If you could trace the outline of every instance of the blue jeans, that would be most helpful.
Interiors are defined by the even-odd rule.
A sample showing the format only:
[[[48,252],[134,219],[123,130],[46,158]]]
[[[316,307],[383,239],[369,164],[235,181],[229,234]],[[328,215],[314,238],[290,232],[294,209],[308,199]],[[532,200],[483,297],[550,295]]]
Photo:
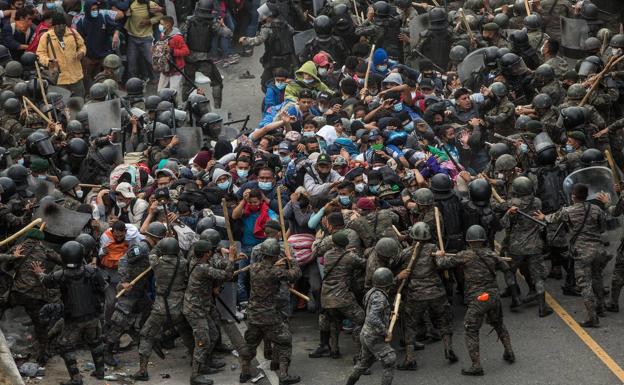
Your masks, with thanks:
[[[249,297],[249,293],[247,287],[248,280],[249,276],[249,272],[240,272],[237,277],[237,303],[248,301]],[[238,262],[237,269],[242,269],[250,264],[250,259],[243,259]],[[247,246],[243,245],[240,251],[250,257],[253,246]]]
[[[253,37],[256,35],[258,28],[258,14],[257,10],[260,6],[260,0],[247,0],[245,5],[245,9],[249,15],[250,19],[249,23],[245,31],[245,37]]]
[[[149,80],[155,80],[155,75],[152,68],[152,48],[153,40],[152,36],[141,38],[128,35],[127,46],[128,77],[149,78]]]
[[[231,54],[232,38],[228,37],[214,36],[212,42],[212,53],[218,55],[218,51],[220,47],[222,57],[227,58]],[[228,11],[224,17],[224,23],[231,31],[235,31],[235,25],[234,20]]]

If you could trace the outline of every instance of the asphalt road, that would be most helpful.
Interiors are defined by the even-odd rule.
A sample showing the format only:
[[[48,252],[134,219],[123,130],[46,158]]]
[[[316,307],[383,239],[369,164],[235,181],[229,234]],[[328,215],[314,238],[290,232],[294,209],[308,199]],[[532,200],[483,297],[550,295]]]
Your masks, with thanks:
[[[556,384],[611,385],[623,383],[613,372],[557,314],[541,319],[537,317],[537,306],[526,306],[516,313],[510,313],[508,307],[509,300],[505,298],[504,319],[510,332],[517,360],[512,366],[502,360],[503,349],[494,332],[485,324],[481,331],[481,357],[486,376],[474,378],[462,376],[459,370],[470,363],[464,344],[462,319],[465,307],[453,305],[454,318],[453,325],[455,351],[461,360],[452,366],[444,359],[441,342],[429,343],[425,350],[417,352],[418,370],[414,372],[396,372],[394,383],[399,385],[417,383],[432,385],[441,384],[447,385],[462,384],[497,385],[502,384],[535,385]],[[303,385],[323,385],[344,384],[352,366],[353,346],[350,334],[341,335],[342,359],[308,359],[307,354],[319,343],[315,315],[299,311],[292,320],[293,350],[291,372],[301,376]],[[239,119],[250,113],[252,125],[259,120],[262,94],[258,86],[261,69],[258,60],[262,52],[258,48],[252,58],[242,58],[240,63],[223,70],[224,80],[224,109],[231,112],[232,119]],[[189,358],[178,339],[177,347],[168,353],[165,361],[153,355],[149,369],[151,380],[146,384],[187,384],[190,373]],[[598,346],[618,365],[624,367],[624,313],[610,314],[601,320],[601,328],[585,330]],[[560,281],[548,279],[547,290],[569,315],[579,321],[585,316],[581,298],[561,296]],[[235,355],[226,355],[219,358],[227,363],[225,370],[211,378],[219,385],[238,384],[238,363]],[[50,361],[44,377],[30,383],[55,384],[68,378],[61,359],[57,356]],[[120,355],[122,366],[107,370],[107,374],[119,373],[125,375],[133,373],[138,369],[138,351],[134,348]],[[80,351],[78,364],[83,370],[86,385],[98,384],[133,383],[129,379],[125,381],[97,381],[89,376],[84,363],[92,361],[88,352]],[[380,383],[380,364],[374,364],[372,375],[362,377],[359,384],[370,385]],[[25,327],[14,327],[25,318],[12,319],[11,325],[5,322],[0,324],[6,332],[11,326],[23,336],[30,331]],[[237,343],[244,329],[230,326],[230,336]],[[272,372],[266,371],[267,377],[258,383],[277,385],[277,379]],[[244,80],[237,78],[245,69],[256,75],[256,79]],[[605,273],[605,286],[609,286],[613,264],[612,260]],[[266,363],[259,353],[260,366],[266,369]],[[401,349],[397,346],[399,361],[403,356]],[[609,249],[615,249],[617,242],[613,242]]]

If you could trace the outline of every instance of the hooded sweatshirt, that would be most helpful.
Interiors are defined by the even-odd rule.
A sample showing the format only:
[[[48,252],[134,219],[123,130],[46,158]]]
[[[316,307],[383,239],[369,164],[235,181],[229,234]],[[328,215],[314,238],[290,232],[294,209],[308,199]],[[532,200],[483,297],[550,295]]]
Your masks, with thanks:
[[[97,17],[92,17],[90,10],[92,5],[97,4],[97,0],[86,0],[84,8],[85,12],[84,16],[77,24],[77,30],[84,39],[87,50],[86,57],[94,59],[99,59],[103,58],[109,54],[113,53],[111,36],[118,27],[117,23],[103,12],[99,11]]]
[[[295,81],[288,84],[285,91],[285,98],[283,99],[297,100],[300,92],[306,88],[320,92],[324,92],[332,95],[335,93],[319,79],[315,64],[311,61],[307,61],[295,72]],[[303,81],[303,77],[304,73],[309,75],[316,80],[310,84],[305,84]]]
[[[173,27],[169,34],[166,35],[162,34],[161,36],[161,40],[166,39],[173,57],[175,64],[180,70],[184,69],[185,65],[185,57],[190,55],[190,51],[185,41],[183,36],[180,31],[177,27]],[[172,70],[166,75],[171,76],[176,74],[179,72],[177,70],[172,68]]]

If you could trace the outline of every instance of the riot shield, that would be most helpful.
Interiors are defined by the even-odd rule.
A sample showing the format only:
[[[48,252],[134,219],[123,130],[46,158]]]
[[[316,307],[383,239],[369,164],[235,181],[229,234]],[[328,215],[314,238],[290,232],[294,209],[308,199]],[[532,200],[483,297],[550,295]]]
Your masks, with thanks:
[[[303,51],[307,42],[316,37],[316,34],[313,28],[308,30],[297,33],[293,36],[293,40],[295,52],[297,56]]]
[[[458,71],[458,76],[462,83],[470,78],[473,73],[480,70],[484,66],[483,55],[485,48],[481,48],[474,51],[467,55],[461,63],[459,63],[457,73]]]
[[[547,132],[541,132],[540,134],[536,135],[533,141],[534,147],[536,152],[540,152],[546,149],[555,147],[554,143],[550,137]]]
[[[426,31],[429,27],[429,17],[428,13],[425,13],[412,18],[409,22],[410,45],[415,48],[419,41],[421,32]]]
[[[315,16],[322,10],[325,2],[325,0],[312,0],[313,10]]]
[[[609,168],[601,166],[593,166],[591,167],[583,168],[573,172],[564,179],[563,186],[564,192],[569,203],[571,203],[571,195],[572,189],[575,184],[580,183],[587,185],[589,192],[587,200],[595,199],[597,194],[601,192],[604,192],[609,194],[612,200],[617,197],[614,187],[614,180],[612,172]]]
[[[62,98],[63,103],[66,105],[68,102],[71,96],[71,92],[68,90],[64,88],[57,86],[52,86],[52,85],[48,87],[48,92],[54,92],[60,94]]]
[[[70,238],[74,238],[81,233],[86,224],[91,220],[91,214],[87,213],[82,213],[68,209],[54,202],[48,201],[39,206],[34,214],[34,218],[42,218],[46,225],[44,231],[56,236]]]
[[[111,128],[121,128],[121,107],[119,99],[115,99],[111,100],[92,103],[85,105],[88,113],[90,136],[93,137],[99,136],[103,134],[106,135],[109,133]]]
[[[561,46],[563,55],[570,58],[578,59],[583,58],[587,55],[583,48],[585,40],[589,37],[589,27],[586,20],[582,19],[574,19],[563,17],[560,18],[561,32]]]
[[[179,142],[176,148],[177,152],[177,157],[184,159],[189,159],[193,157],[201,148],[203,144],[203,139],[202,132],[200,127],[178,127],[176,130],[176,135],[179,140]]]

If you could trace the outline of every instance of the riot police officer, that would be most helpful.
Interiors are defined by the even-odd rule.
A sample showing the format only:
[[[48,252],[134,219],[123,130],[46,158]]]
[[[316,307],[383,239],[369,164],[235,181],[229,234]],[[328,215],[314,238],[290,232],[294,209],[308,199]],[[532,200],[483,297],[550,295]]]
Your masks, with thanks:
[[[313,56],[322,50],[328,53],[334,61],[338,67],[341,67],[344,63],[348,49],[343,39],[332,34],[333,28],[333,22],[328,16],[320,15],[314,20],[314,29],[316,33],[316,37],[307,42],[299,57],[301,63],[312,60]]]

